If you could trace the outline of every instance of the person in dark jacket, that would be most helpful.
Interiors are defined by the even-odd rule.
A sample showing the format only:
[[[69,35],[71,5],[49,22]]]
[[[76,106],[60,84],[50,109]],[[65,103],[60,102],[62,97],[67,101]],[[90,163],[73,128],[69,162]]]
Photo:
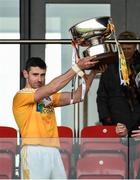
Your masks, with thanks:
[[[121,85],[119,74],[119,67],[118,56],[114,64],[110,64],[106,70],[101,76],[98,89],[97,92],[97,107],[99,115],[99,119],[102,124],[105,125],[117,125],[116,130],[116,131],[120,136],[124,136],[132,134],[132,130],[137,130],[140,125],[140,92],[139,88],[140,84],[139,85],[140,74],[139,76],[140,68],[140,54],[138,50],[137,49],[137,45],[135,44],[126,43],[122,43],[121,46],[124,52],[125,57],[129,74],[129,78],[130,82],[129,86]],[[133,32],[125,31],[120,34],[118,38],[120,40],[133,40],[137,39],[135,34]]]

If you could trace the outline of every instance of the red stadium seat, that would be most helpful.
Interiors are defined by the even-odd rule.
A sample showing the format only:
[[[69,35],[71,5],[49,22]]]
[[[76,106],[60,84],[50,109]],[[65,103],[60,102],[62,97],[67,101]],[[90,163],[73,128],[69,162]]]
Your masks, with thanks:
[[[67,137],[72,138],[73,137],[73,133],[71,128],[70,127],[62,126],[58,126],[58,131],[59,137]]]
[[[0,138],[16,138],[17,137],[17,133],[16,129],[15,129],[11,127],[4,126],[0,126]]]
[[[60,142],[60,148],[61,156],[63,161],[67,176],[68,177],[70,176],[70,172],[72,167],[71,166],[72,148],[73,150],[73,133],[71,128],[70,127],[62,126],[58,126],[58,131]]]
[[[90,126],[84,127],[81,131],[81,137],[87,138],[91,138],[89,137],[94,138],[92,137],[96,138],[94,137],[98,138],[100,137],[101,138],[114,138],[119,137],[116,133],[116,126],[107,126],[101,125],[97,125],[95,126]]]
[[[17,133],[16,129],[15,129],[11,127],[0,126],[0,151],[7,149],[5,150],[10,151],[14,154],[16,154],[17,140]]]
[[[8,179],[12,179],[14,177],[15,165],[15,159],[17,148],[17,133],[16,129],[15,129],[11,127],[0,126],[0,178],[8,177],[6,178]]]
[[[117,126],[108,126],[98,125],[96,126],[89,126],[82,129],[81,134],[80,150],[80,154],[82,157],[86,155],[87,156],[91,155],[90,156],[94,153],[121,153],[126,160],[127,160],[128,156],[128,146],[123,144],[122,145],[121,138],[116,134],[115,127]]]
[[[126,163],[122,157],[118,155],[114,156],[109,155],[105,154],[97,154],[94,156],[90,157],[86,157],[79,159],[78,158],[76,170],[77,174],[77,179],[119,179],[126,179],[127,177],[127,167]]]
[[[72,152],[73,137],[73,133],[71,128],[70,127],[62,126],[58,126],[58,131],[60,142],[61,151],[71,154]]]

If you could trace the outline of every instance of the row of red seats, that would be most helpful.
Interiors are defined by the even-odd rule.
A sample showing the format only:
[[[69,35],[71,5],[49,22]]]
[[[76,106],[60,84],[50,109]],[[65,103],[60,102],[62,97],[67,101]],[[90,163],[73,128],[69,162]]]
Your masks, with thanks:
[[[111,179],[127,179],[129,171],[128,168],[128,162],[129,158],[128,151],[128,145],[122,143],[121,138],[118,137],[115,132],[115,126],[105,126],[99,125],[97,126],[89,126],[82,129],[80,138],[78,142],[78,149],[79,147],[78,157],[74,158],[75,164],[72,161],[72,157],[76,154],[73,148],[76,144],[73,137],[73,132],[71,128],[62,126],[59,126],[58,129],[60,140],[60,150],[68,178],[87,179],[104,179],[102,178]],[[0,127],[0,179],[15,179],[15,157],[17,153],[17,132],[14,128],[8,127]],[[139,150],[140,146],[138,143],[135,150],[137,154],[136,158],[132,163],[133,177],[135,180],[139,171],[140,159],[140,155]],[[75,171],[75,176],[72,177],[72,171]]]
[[[131,161],[129,154],[128,141],[127,137],[122,143],[122,138],[119,138],[115,131],[115,126],[105,126],[100,125],[96,126],[92,126],[84,127],[81,131],[81,135],[79,141],[79,156],[76,160],[76,178],[79,179],[106,179],[127,179],[130,177],[136,179],[139,169],[140,161],[138,157],[132,161],[132,165],[130,167]],[[62,127],[58,127],[58,129],[60,138],[61,146],[61,150],[62,157],[68,177],[70,177],[72,167],[71,166],[70,158],[74,152],[72,152],[72,143],[73,133],[71,128],[67,127]],[[138,152],[138,144],[137,144],[135,152],[139,153]]]

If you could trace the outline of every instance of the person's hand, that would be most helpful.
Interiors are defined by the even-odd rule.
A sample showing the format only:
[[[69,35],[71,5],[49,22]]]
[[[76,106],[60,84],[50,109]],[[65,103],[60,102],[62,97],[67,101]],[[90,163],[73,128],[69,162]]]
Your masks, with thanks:
[[[128,131],[125,125],[121,123],[117,123],[116,129],[116,133],[121,137],[123,137],[127,136],[128,132]]]
[[[78,60],[77,64],[80,69],[83,70],[89,69],[95,66],[95,65],[100,61],[96,60],[96,56],[90,56],[92,57],[88,56],[83,58],[82,58],[79,60]]]
[[[137,130],[133,130],[132,133],[131,137],[132,137],[136,140],[140,140],[140,125]]]
[[[97,69],[93,69],[94,73],[96,74],[100,73],[104,73],[108,66],[107,64],[103,64],[99,65],[99,68]]]

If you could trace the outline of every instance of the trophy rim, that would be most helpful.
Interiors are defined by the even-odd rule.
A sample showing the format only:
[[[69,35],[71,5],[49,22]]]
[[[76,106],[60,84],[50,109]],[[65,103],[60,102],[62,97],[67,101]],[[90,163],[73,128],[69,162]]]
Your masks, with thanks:
[[[74,41],[78,44],[82,46],[88,46],[92,44],[93,41],[94,43],[94,39],[100,39],[100,41],[104,41],[105,38],[110,38],[111,34],[111,30],[108,25],[109,25],[109,21],[112,22],[112,18],[109,16],[99,16],[101,17],[96,17],[87,19],[83,21],[79,22],[72,26],[69,30],[71,33]],[[88,23],[88,21],[92,21],[90,22],[93,26],[93,27],[89,27],[89,26],[82,27],[82,23],[83,24],[87,22]],[[98,23],[102,27],[96,27],[96,24],[94,28],[94,22],[94,21]],[[90,41],[93,40],[92,42]]]
[[[89,20],[96,19],[94,20],[105,19],[107,18],[111,20],[112,19],[111,16],[99,16],[101,17],[97,17],[89,18],[85,20],[79,22],[74,25],[70,28],[69,29],[70,32],[71,30],[72,29],[78,25],[85,22]]]

